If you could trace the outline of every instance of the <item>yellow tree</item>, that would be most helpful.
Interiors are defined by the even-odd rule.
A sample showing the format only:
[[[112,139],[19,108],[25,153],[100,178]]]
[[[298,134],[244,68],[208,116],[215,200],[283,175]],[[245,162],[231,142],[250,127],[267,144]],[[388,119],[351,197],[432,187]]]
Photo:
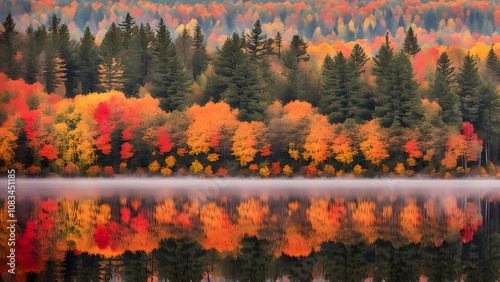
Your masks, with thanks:
[[[238,127],[235,132],[231,140],[233,141],[232,149],[232,155],[239,161],[241,166],[245,166],[254,160],[255,156],[260,150],[266,142],[265,138],[266,130],[264,123],[260,122],[252,121],[251,123],[243,122],[239,123]]]
[[[354,157],[358,154],[358,150],[354,145],[352,140],[346,133],[342,132],[336,136],[333,141],[333,145],[332,143],[331,148],[336,160],[341,163],[349,165],[354,161]]]
[[[186,133],[188,137],[187,144],[190,149],[189,153],[192,155],[208,154],[211,149],[223,152],[231,147],[226,145],[226,141],[230,141],[235,131],[238,124],[237,116],[239,111],[235,110],[231,110],[228,104],[221,102],[217,103],[209,102],[204,106],[194,105],[187,110],[187,115],[190,121],[190,124]]]
[[[381,162],[389,157],[388,149],[388,145],[385,141],[386,135],[385,131],[380,127],[378,120],[374,119],[362,125],[358,125],[358,130],[359,138],[362,140],[360,144],[360,149],[364,155],[365,159],[369,161],[375,165],[379,165]]]
[[[253,237],[258,235],[258,231],[262,226],[266,217],[269,213],[269,206],[261,204],[259,200],[253,198],[239,204],[237,208],[238,216],[238,232],[243,236]]]
[[[317,165],[328,159],[332,155],[331,148],[334,138],[334,133],[335,127],[329,123],[326,116],[322,115],[314,115],[311,119],[309,133],[306,138],[304,146],[303,158],[306,160],[310,158],[313,165]]]
[[[239,246],[239,236],[235,226],[225,211],[215,203],[211,202],[201,208],[200,213],[200,218],[202,225],[202,229],[205,235],[204,239],[202,241],[202,247],[207,250],[213,248],[220,252],[236,250]]]

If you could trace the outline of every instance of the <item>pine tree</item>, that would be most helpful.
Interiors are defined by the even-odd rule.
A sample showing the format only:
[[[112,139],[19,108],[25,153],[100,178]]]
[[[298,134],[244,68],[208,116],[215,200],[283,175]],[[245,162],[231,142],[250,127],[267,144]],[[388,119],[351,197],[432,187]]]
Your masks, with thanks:
[[[437,101],[442,109],[442,118],[445,123],[454,125],[458,127],[462,122],[462,118],[460,108],[460,100],[453,87],[454,79],[454,68],[446,52],[442,52],[437,61],[437,65],[434,82],[431,86],[430,95],[431,100]]]
[[[367,116],[362,113],[366,110],[367,104],[367,100],[362,98],[362,85],[359,77],[359,73],[354,65],[348,62],[341,51],[333,59],[328,55],[325,59],[322,67],[324,84],[322,90],[322,97],[320,103],[320,112],[328,116],[330,123],[343,123],[347,118],[352,118],[361,123]]]
[[[356,71],[360,73],[366,72],[362,69],[363,67],[369,59],[362,47],[358,44],[355,44],[349,58],[349,62],[353,65]]]
[[[24,55],[22,62],[25,67],[25,72],[24,70],[23,78],[27,83],[32,84],[36,82],[37,80],[38,67],[37,60],[38,55],[36,35],[36,31],[31,24],[26,31],[27,39],[27,43],[23,50]]]
[[[256,61],[261,58],[265,54],[266,48],[266,43],[267,35],[262,34],[262,30],[260,20],[257,20],[254,24],[250,34],[245,35],[246,40],[245,41],[245,49],[249,52],[251,61]]]
[[[0,71],[4,72],[7,76],[13,79],[17,79],[19,76],[19,65],[17,61],[16,56],[19,50],[18,39],[17,40],[18,31],[15,23],[10,11],[2,24],[3,28],[3,32],[0,33]]]
[[[485,163],[488,163],[491,159],[491,144],[493,141],[497,141],[500,136],[500,95],[497,91],[494,84],[490,82],[485,82],[479,89],[479,108],[480,108],[478,120],[476,128],[480,138],[484,141]]]
[[[207,69],[208,65],[208,55],[206,49],[206,44],[204,40],[204,34],[201,26],[197,25],[194,30],[193,45],[194,49],[192,63],[192,70],[193,78],[195,78]]]
[[[223,95],[223,99],[233,108],[238,108],[239,112],[238,116],[239,120],[244,121],[262,120],[264,116],[264,111],[265,105],[262,105],[263,100],[263,83],[258,74],[257,67],[250,60],[247,56],[241,63],[237,65],[234,75],[229,83],[229,87]]]
[[[479,88],[481,84],[480,78],[477,65],[469,51],[467,55],[464,59],[460,68],[457,76],[458,90],[458,94],[460,98],[463,121],[469,121],[477,128],[479,117]]]
[[[302,98],[303,98],[304,88],[304,84],[303,77],[301,74],[301,69],[298,62],[296,54],[293,50],[287,50],[283,55],[283,61],[286,68],[284,74],[286,78],[286,85],[284,93],[282,100],[283,104]]]
[[[486,61],[487,72],[489,76],[493,78],[499,75],[500,73],[500,65],[498,57],[495,52],[493,48],[494,45],[492,44],[487,56]]]
[[[281,32],[277,32],[277,33],[274,39],[277,50],[278,59],[281,60],[282,41],[282,37],[280,33]]]
[[[150,80],[150,75],[152,67],[152,63],[151,46],[152,42],[154,41],[155,35],[149,23],[145,25],[141,24],[139,30],[138,38],[138,42],[140,55],[140,77],[142,80],[142,84],[143,84]]]
[[[403,49],[404,53],[405,53],[412,56],[416,55],[421,49],[418,43],[418,41],[417,37],[414,33],[413,28],[410,26],[408,30],[405,34],[405,37],[403,45]]]
[[[83,35],[80,40],[78,48],[79,62],[78,60],[79,70],[78,74],[80,81],[82,94],[88,94],[86,93],[96,92],[100,90],[99,69],[100,60],[99,55],[99,50],[95,43],[95,37],[90,30],[91,29],[87,26],[84,31]]]
[[[243,51],[245,40],[236,33],[233,33],[232,37],[227,38],[221,49],[216,52],[213,64],[215,75],[209,77],[207,85],[204,94],[207,101],[211,99],[215,102],[220,100],[222,93],[229,87],[229,83],[232,81],[237,69],[238,65],[244,61],[245,55]]]
[[[44,63],[45,62],[43,71],[45,90],[48,93],[54,93],[58,88],[63,87],[65,80],[65,73],[66,69],[60,56],[59,48],[60,28],[60,20],[54,13],[48,27],[49,34],[49,38],[47,46],[46,44]],[[64,90],[64,95],[66,92]]]
[[[124,76],[123,78],[124,69],[123,62],[125,51],[122,46],[123,36],[122,32],[116,24],[112,23],[103,38],[100,48],[100,56],[101,60],[100,71],[100,79],[102,88],[107,91],[112,89],[117,90],[122,90],[124,85]]]
[[[154,68],[154,72],[152,76],[152,95],[160,99],[160,104],[163,110],[167,111],[180,110],[184,110],[188,104],[187,95],[190,91],[191,82],[180,57],[177,56],[175,46],[171,39],[170,33],[161,18],[157,28],[156,36],[152,49]]]
[[[57,43],[59,50],[59,54],[64,66],[65,70],[64,78],[65,78],[66,97],[74,97],[74,91],[77,86],[77,74],[78,68],[77,61],[78,59],[76,53],[76,44],[71,38],[69,31],[68,25],[62,24],[59,29],[58,43]]]
[[[193,38],[188,30],[184,27],[184,28],[181,34],[176,38],[175,43],[177,53],[182,59],[183,63],[186,67],[191,68],[191,64],[193,53],[192,47],[193,43]]]
[[[389,34],[387,31],[385,38],[385,41],[382,45],[377,54],[373,59],[375,64],[373,68],[373,72],[376,78],[375,81],[377,86],[375,96],[375,110],[376,116],[381,117],[386,115],[385,104],[390,98],[388,96],[391,90],[391,86],[390,82],[391,76],[391,69],[392,63],[394,59],[394,51],[392,47],[390,47]]]
[[[418,85],[414,78],[413,69],[410,60],[403,52],[398,52],[388,66],[388,76],[385,80],[384,92],[378,92],[376,113],[380,120],[382,126],[387,127],[412,127],[416,125],[420,117],[419,109],[420,101],[417,93]]]
[[[138,28],[134,19],[129,13],[127,13],[124,21],[118,24],[122,32],[122,44],[124,52],[123,61],[123,77],[124,81],[123,92],[128,96],[135,95],[141,85],[142,79],[140,76],[140,53],[138,41]]]
[[[308,61],[310,57],[307,53],[308,44],[304,41],[305,40],[297,35],[294,35],[290,44],[290,48],[293,52],[297,58],[298,62],[303,61]]]

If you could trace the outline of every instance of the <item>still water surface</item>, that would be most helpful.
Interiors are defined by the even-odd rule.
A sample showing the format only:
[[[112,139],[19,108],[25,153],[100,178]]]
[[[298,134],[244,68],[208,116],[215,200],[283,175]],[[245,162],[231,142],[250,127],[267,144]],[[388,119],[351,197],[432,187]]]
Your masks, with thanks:
[[[47,179],[39,180],[19,179],[16,184],[16,213],[18,221],[16,237],[16,275],[12,281],[296,281],[414,281],[499,281],[500,275],[500,182],[492,180],[465,180],[455,181],[386,179],[372,180],[318,180],[152,179]],[[5,243],[9,235],[2,227],[0,253],[2,274],[9,269],[6,258],[10,250]],[[6,193],[0,197],[0,225],[7,226]],[[2,278],[9,282],[11,277],[4,273]]]

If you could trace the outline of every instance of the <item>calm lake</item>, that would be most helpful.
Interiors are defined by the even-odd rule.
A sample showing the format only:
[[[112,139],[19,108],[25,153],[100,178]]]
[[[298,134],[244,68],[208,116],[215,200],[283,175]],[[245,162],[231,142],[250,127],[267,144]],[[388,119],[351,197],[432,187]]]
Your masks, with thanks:
[[[243,179],[213,178],[209,179],[116,178],[112,179],[16,179],[15,210],[9,209],[7,189],[0,195],[0,240],[1,281],[291,281],[499,281],[500,274],[500,180],[486,180],[333,179]],[[8,218],[12,212],[17,220],[15,232],[11,235]],[[6,273],[15,265],[15,276]],[[15,245],[7,245],[8,238],[14,238]]]

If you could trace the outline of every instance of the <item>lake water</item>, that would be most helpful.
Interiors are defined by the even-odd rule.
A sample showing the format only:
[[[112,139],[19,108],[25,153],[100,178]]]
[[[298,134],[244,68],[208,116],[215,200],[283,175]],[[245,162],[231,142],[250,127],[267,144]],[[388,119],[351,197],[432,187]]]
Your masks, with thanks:
[[[0,270],[5,281],[77,281],[306,281],[499,281],[500,274],[500,180],[417,180],[395,179],[344,180],[298,179],[181,179],[115,178],[111,179],[17,179],[16,184],[15,277],[8,274],[11,249],[7,243],[10,235],[8,217],[7,189],[0,197],[1,223]]]

